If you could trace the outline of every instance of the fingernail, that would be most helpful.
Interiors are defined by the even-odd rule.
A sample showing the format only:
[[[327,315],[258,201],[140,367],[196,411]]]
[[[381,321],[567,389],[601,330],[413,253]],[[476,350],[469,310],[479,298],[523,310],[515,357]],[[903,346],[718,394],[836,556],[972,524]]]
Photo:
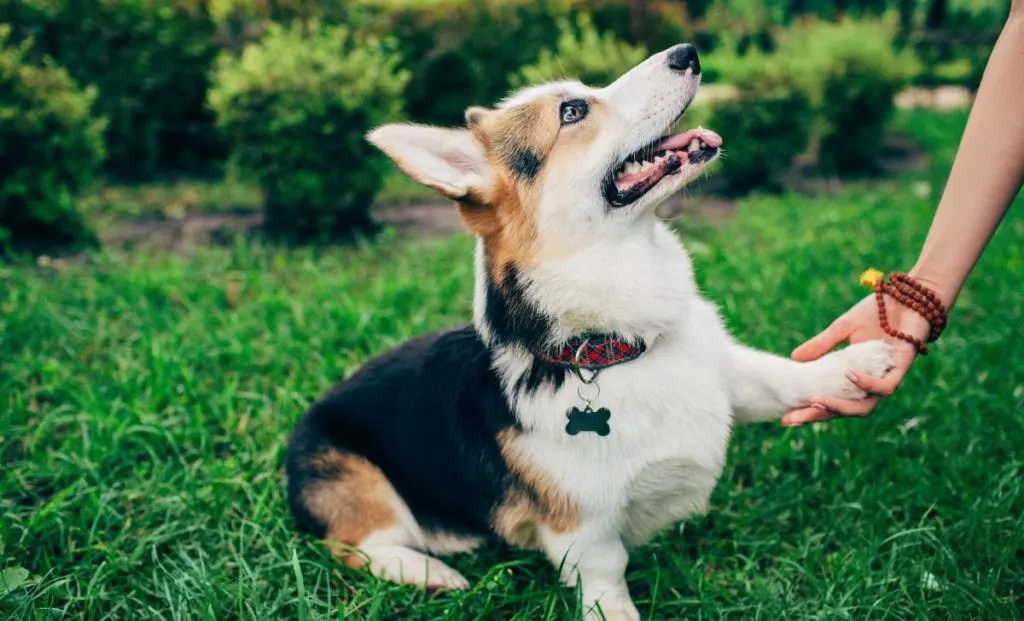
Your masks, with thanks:
[[[851,381],[855,383],[859,381],[859,376],[856,372],[852,371],[848,371],[846,374],[847,378]]]
[[[813,407],[821,411],[825,411],[827,412],[828,410],[825,406],[819,403],[812,403],[812,407]]]

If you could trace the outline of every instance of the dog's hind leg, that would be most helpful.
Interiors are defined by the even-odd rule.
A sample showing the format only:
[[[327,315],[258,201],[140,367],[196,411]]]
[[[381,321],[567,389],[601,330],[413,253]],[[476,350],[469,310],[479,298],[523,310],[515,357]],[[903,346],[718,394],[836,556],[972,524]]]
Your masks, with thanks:
[[[428,589],[465,589],[470,585],[464,577],[441,561],[420,551],[433,547],[430,540],[439,538],[425,535],[407,507],[382,472],[362,456],[325,446],[298,464],[292,463],[289,468],[289,489],[293,512],[311,519],[331,547],[336,558],[353,568],[366,569],[380,577],[396,583],[409,584]],[[448,540],[446,548],[452,548],[452,542]]]
[[[734,343],[729,350],[730,373],[728,377],[731,400],[735,418],[738,423],[754,423],[777,419],[791,409],[808,406],[815,396],[831,396],[855,400],[866,395],[845,376],[850,369],[878,378],[892,366],[891,347],[881,340],[855,344],[829,354],[813,362],[801,363]]]
[[[454,590],[468,589],[470,585],[466,578],[440,560],[413,549],[410,535],[401,525],[391,528],[374,532],[358,544],[359,554],[346,553],[345,558],[346,564],[353,567],[362,567],[379,577],[396,583],[409,584],[431,590],[445,589]]]

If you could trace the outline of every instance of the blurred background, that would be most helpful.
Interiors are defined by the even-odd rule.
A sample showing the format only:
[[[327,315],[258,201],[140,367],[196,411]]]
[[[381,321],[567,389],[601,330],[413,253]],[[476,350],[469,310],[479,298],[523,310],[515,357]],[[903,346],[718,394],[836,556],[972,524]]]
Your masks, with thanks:
[[[726,195],[783,190],[811,177],[830,179],[879,173],[894,145],[881,146],[884,127],[895,107],[962,107],[968,103],[1009,7],[1004,0],[541,0],[0,0],[0,242],[8,249],[38,251],[181,234],[183,227],[208,232],[261,229],[296,242],[334,239],[374,231],[381,219],[449,228],[453,214],[431,216],[392,207],[426,201],[431,196],[399,176],[362,138],[369,127],[395,119],[458,125],[467,105],[493,104],[514,87],[551,78],[572,77],[603,86],[653,52],[685,40],[700,47],[707,88],[682,124],[714,127],[726,136],[727,162],[707,190]]]

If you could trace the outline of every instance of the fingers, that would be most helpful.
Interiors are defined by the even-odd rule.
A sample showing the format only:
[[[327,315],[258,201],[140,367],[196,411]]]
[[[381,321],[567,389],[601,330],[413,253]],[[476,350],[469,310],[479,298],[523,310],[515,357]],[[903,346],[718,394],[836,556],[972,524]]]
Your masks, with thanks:
[[[880,378],[858,373],[852,370],[848,372],[847,376],[854,384],[870,395],[885,397],[891,396],[901,383],[914,359],[916,352],[905,353],[898,350],[894,361],[894,365],[884,376]]]
[[[882,378],[880,378],[864,375],[851,371],[848,374],[849,379],[857,386],[869,394],[884,397],[891,396],[895,391],[901,382],[906,371],[895,369]]]
[[[907,371],[907,367],[899,365],[892,369],[881,379],[851,371],[847,375],[852,382],[871,396],[858,400],[850,400],[821,396],[813,398],[811,407],[794,410],[784,415],[781,422],[785,426],[797,426],[810,423],[829,421],[840,416],[867,416],[883,397],[891,396],[902,381]]]
[[[783,426],[790,427],[794,427],[812,423],[825,422],[834,419],[837,415],[824,409],[813,407],[806,407],[788,412],[782,417],[781,422]]]
[[[870,397],[858,400],[849,400],[823,396],[821,397],[816,397],[812,400],[815,409],[823,408],[832,414],[846,416],[866,416],[872,411],[879,401],[879,397]]]
[[[851,331],[845,322],[835,321],[825,330],[796,348],[791,355],[792,359],[801,362],[807,362],[819,358],[830,351],[837,345],[847,340]]]
[[[872,411],[879,401],[878,397],[871,397],[860,400],[849,400],[826,397],[817,397],[812,400],[813,406],[790,411],[783,416],[781,422],[784,426],[793,427],[811,423],[824,422],[829,421],[841,416],[855,416],[862,417],[867,415]]]

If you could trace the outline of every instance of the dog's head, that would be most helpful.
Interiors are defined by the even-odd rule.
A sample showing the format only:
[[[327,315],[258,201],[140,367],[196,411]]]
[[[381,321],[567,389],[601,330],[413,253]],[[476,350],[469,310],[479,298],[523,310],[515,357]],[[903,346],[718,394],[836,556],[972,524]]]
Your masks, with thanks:
[[[499,273],[511,261],[522,267],[573,246],[581,234],[624,234],[624,230],[652,217],[655,205],[698,176],[718,156],[721,138],[712,131],[697,129],[666,136],[694,98],[700,84],[700,65],[695,47],[683,44],[655,54],[605,88],[595,89],[574,81],[539,84],[514,93],[494,109],[472,107],[466,111],[467,128],[451,129],[409,124],[386,125],[371,132],[368,138],[415,180],[458,202],[466,227],[484,240],[491,268]]]

